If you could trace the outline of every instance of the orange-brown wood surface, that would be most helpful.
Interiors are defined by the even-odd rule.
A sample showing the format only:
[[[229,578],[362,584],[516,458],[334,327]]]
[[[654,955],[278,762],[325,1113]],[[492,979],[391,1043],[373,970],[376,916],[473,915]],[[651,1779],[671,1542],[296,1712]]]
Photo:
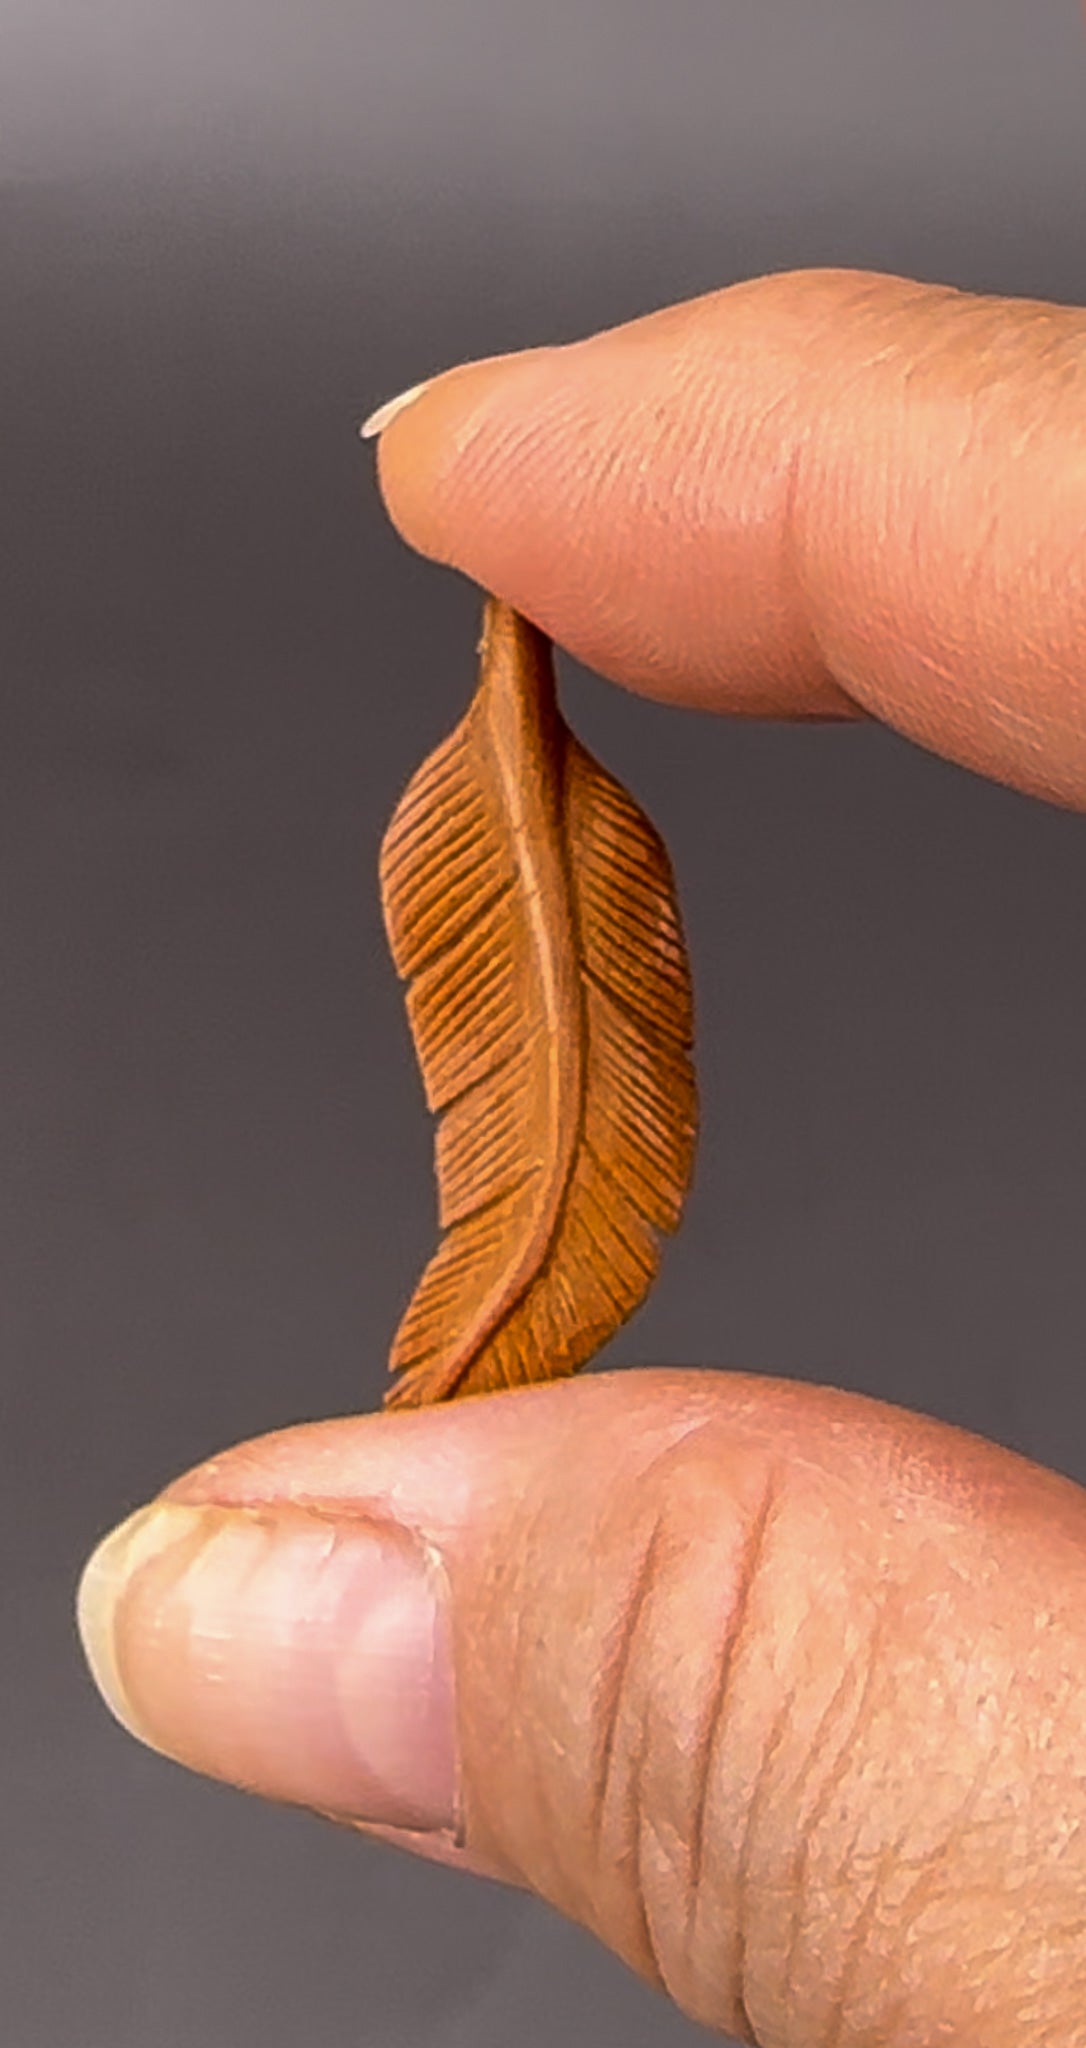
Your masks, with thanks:
[[[660,1235],[676,1228],[691,1173],[696,1131],[690,974],[670,863],[660,837],[625,790],[580,746],[559,712],[550,643],[506,604],[487,599],[477,690],[463,721],[414,776],[390,823],[381,852],[382,899],[393,958],[407,986],[408,1014],[429,1107],[438,1118],[435,1153],[441,1237],[395,1336],[389,1369],[400,1376],[386,1397],[389,1405],[415,1405],[570,1374],[588,1360],[640,1304],[658,1268]]]

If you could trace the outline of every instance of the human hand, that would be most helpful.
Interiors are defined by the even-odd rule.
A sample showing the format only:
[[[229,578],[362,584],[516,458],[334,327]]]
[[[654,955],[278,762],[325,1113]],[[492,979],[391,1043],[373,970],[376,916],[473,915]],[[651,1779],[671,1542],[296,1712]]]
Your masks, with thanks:
[[[1082,2048],[1086,2034],[1086,1493],[997,1447],[855,1395],[712,1372],[622,1372],[425,1409],[307,1425],[238,1448],[189,1475],[101,1547],[84,1578],[80,1622],[98,1684],[135,1733],[197,1770],[318,1810],[451,1864],[528,1887],[584,1924],[702,2023],[783,2048],[925,2048],[938,2039],[999,2048]],[[602,674],[673,701],[763,716],[877,716],[955,760],[1055,802],[1086,807],[1086,313],[961,296],[884,278],[814,273],[747,284],[581,344],[452,371],[398,416],[379,443],[382,490],[405,538],[509,600]]]

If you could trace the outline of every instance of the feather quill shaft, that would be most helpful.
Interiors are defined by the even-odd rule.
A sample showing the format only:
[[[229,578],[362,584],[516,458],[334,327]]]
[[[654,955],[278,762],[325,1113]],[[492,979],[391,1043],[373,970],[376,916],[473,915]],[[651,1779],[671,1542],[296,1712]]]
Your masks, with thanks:
[[[407,987],[407,1008],[428,1104],[438,1120],[435,1154],[441,1236],[394,1339],[388,1405],[415,1405],[567,1374],[584,1364],[638,1306],[658,1269],[660,1234],[676,1228],[691,1172],[696,1128],[690,975],[670,865],[660,838],[625,791],[577,742],[559,712],[550,642],[510,606],[487,599],[477,690],[463,721],[414,776],[392,818],[381,849],[382,900],[393,959]]]

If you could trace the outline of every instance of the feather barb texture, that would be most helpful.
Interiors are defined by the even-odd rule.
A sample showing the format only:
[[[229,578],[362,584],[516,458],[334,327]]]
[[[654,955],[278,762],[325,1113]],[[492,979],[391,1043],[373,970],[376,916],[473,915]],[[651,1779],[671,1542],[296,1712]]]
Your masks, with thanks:
[[[691,1174],[696,1132],[690,972],[669,858],[660,837],[625,790],[579,744],[559,712],[550,642],[514,609],[487,599],[477,689],[464,719],[414,776],[387,827],[380,862],[383,909],[429,1107],[437,1120],[435,1155],[440,1237],[393,1341],[387,1406],[412,1406],[568,1375],[587,1362],[639,1305],[658,1271],[661,1235],[676,1229]]]

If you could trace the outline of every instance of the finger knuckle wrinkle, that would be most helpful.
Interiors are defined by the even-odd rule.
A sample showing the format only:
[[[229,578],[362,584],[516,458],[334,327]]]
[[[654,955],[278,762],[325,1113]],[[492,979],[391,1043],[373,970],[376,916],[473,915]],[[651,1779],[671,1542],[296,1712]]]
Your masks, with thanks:
[[[767,1460],[760,1471],[740,1473],[706,1433],[672,1451],[645,1480],[646,1516],[631,1561],[592,1702],[597,1873],[619,1924],[607,1937],[693,2016],[720,2025],[723,1984],[725,2023],[742,2035],[752,2031],[745,2000],[744,1860],[754,1836],[754,1805],[766,1757],[785,1736],[790,1713],[787,1698],[764,1711],[765,1684],[748,1685],[752,1668],[766,1657],[771,1618],[763,1594],[763,1576],[774,1545],[780,1487]]]

